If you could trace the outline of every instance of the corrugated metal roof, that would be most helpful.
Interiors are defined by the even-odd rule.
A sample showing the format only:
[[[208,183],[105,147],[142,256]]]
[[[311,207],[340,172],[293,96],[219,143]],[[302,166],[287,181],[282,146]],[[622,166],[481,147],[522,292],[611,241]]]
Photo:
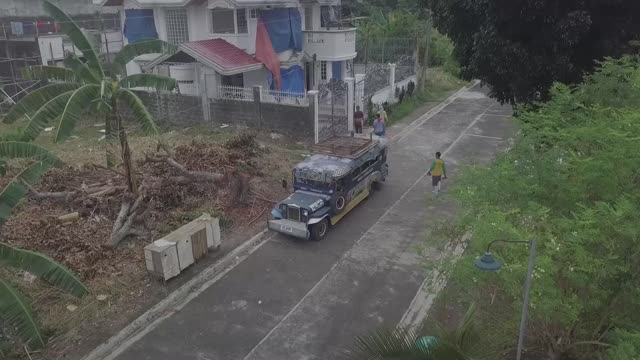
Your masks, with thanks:
[[[214,63],[216,68],[220,67],[221,73],[227,73],[239,69],[244,69],[248,67],[261,67],[262,64],[252,56],[230,43],[222,39],[210,39],[206,40],[195,41],[182,44],[179,47],[179,51],[181,50],[187,53],[202,62],[210,62]]]

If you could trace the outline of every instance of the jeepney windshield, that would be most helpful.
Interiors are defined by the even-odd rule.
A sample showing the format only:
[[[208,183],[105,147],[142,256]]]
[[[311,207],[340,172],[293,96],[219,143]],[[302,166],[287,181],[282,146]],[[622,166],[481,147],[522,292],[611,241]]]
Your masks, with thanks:
[[[330,193],[334,188],[334,182],[328,182],[310,179],[302,177],[297,176],[296,177],[294,173],[294,188],[310,191],[325,193]]]

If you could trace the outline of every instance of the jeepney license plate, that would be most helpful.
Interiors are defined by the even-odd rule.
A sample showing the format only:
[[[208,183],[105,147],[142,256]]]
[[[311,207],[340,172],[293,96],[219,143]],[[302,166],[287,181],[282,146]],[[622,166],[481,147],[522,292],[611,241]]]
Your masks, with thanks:
[[[284,231],[292,233],[293,231],[292,227],[283,225],[280,226],[280,227],[282,231]]]

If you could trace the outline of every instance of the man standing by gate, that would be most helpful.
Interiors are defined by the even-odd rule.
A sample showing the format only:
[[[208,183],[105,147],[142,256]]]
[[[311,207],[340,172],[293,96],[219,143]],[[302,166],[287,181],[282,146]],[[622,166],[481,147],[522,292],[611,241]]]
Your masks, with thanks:
[[[361,134],[362,132],[363,125],[364,121],[364,113],[361,111],[359,106],[356,106],[356,110],[354,113],[353,120],[354,118],[354,123],[355,133]]]

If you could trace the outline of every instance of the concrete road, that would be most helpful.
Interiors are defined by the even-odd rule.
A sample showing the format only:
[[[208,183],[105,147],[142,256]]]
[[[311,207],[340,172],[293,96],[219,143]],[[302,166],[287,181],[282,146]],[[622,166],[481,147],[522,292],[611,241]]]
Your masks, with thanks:
[[[428,274],[416,252],[416,245],[424,242],[426,229],[435,221],[452,216],[453,210],[445,195],[437,200],[431,196],[430,178],[425,174],[435,152],[443,152],[451,180],[455,182],[455,174],[461,165],[489,162],[513,131],[510,117],[511,109],[503,107],[487,98],[483,90],[477,87],[459,93],[446,107],[405,127],[392,146],[389,155],[390,175],[383,188],[345,217],[322,242],[298,241],[279,235],[272,236],[258,249],[182,308],[116,357],[122,360],[275,360],[330,360],[353,343],[354,338],[381,326],[395,326],[403,318]]]

